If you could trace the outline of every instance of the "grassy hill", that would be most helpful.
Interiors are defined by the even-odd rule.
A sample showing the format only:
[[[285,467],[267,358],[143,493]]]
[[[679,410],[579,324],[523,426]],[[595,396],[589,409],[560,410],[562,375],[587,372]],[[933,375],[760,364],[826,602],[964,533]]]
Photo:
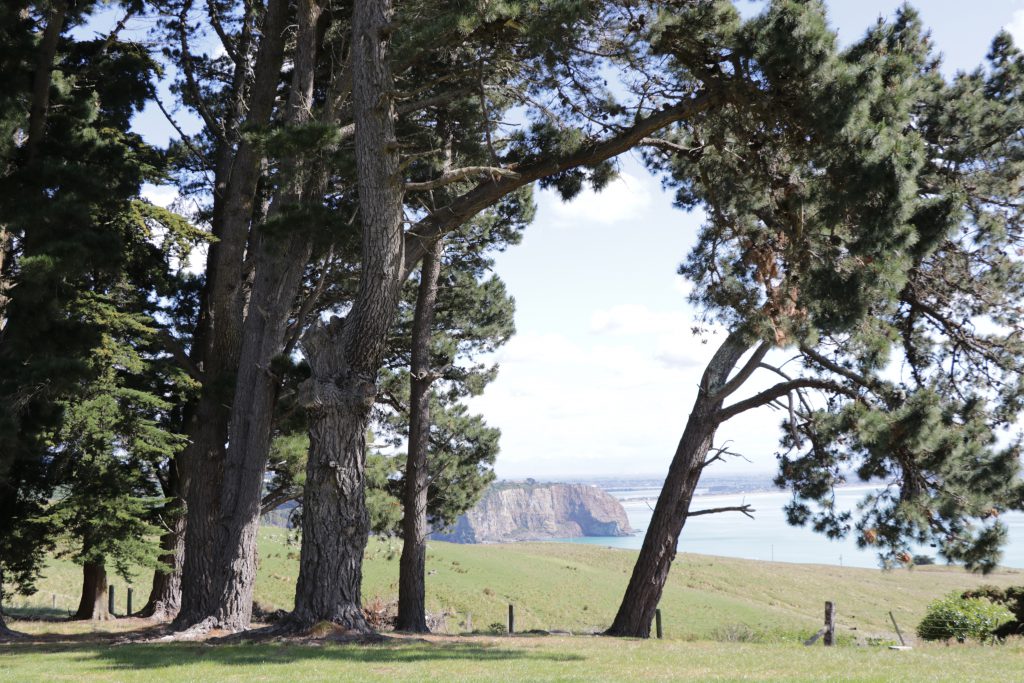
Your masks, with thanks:
[[[892,571],[762,562],[681,553],[673,570],[661,604],[667,639],[772,642],[800,640],[821,626],[824,601],[835,601],[841,638],[866,642],[868,638],[895,638],[888,614],[892,610],[905,633],[911,633],[930,601],[949,592],[983,583],[1024,584],[1024,570],[1005,570],[983,578],[955,568],[927,567]],[[575,633],[597,631],[610,624],[636,558],[636,552],[579,544],[530,543],[506,545],[463,545],[431,543],[427,563],[428,611],[445,614],[448,633],[485,630],[493,623],[506,623],[508,603],[515,604],[517,629],[564,629]],[[269,527],[261,532],[261,555],[256,600],[265,610],[290,609],[298,567],[298,546],[287,544],[287,531]],[[81,569],[66,560],[53,559],[34,597],[13,599],[7,606],[17,613],[50,613],[56,595],[58,617],[77,606]],[[363,602],[389,602],[397,597],[399,542],[373,539],[366,553]],[[148,595],[148,572],[139,572],[133,579],[136,609]],[[120,578],[111,579],[117,586],[117,612],[124,613],[125,585]]]

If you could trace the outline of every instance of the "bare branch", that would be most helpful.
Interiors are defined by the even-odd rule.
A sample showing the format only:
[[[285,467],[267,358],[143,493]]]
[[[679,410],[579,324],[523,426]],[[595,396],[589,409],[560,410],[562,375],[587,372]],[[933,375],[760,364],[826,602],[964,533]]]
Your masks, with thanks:
[[[858,393],[833,381],[815,378],[802,378],[780,383],[749,398],[723,408],[716,415],[716,419],[720,422],[724,422],[741,413],[770,403],[784,396],[790,392],[800,389],[813,388],[845,395],[855,399],[860,398]]]
[[[757,512],[748,504],[737,506],[732,506],[713,508],[689,512],[686,517],[688,517],[729,512],[740,512],[751,519],[754,519],[753,512]]]
[[[237,65],[239,64],[238,54],[232,40],[227,34],[224,29],[214,6],[213,0],[207,0],[207,7],[209,20],[217,35],[229,58]]]
[[[169,330],[165,329],[161,329],[157,334],[159,340],[176,361],[179,367],[195,380],[202,382],[204,379],[204,374],[188,355],[178,339],[171,334]]]
[[[639,144],[656,148],[671,153],[690,156],[697,154],[703,150],[705,146],[692,147],[688,147],[660,138],[644,137]]]
[[[470,166],[447,171],[441,176],[429,181],[405,183],[406,191],[422,191],[435,189],[477,176],[488,176],[491,180],[495,180],[499,177],[518,178],[519,174],[512,170],[506,168],[490,166]]]

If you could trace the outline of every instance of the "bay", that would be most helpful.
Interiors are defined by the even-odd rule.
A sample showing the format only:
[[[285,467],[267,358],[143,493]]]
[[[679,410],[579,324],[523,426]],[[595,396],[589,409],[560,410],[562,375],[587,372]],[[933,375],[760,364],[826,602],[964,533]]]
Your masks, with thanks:
[[[807,528],[790,526],[785,519],[783,507],[791,498],[784,490],[739,494],[695,496],[691,510],[750,504],[755,511],[753,520],[737,512],[732,512],[693,517],[688,520],[679,540],[678,551],[767,561],[805,563],[861,567],[879,567],[875,552],[858,548],[852,536],[841,540],[832,540]],[[567,542],[593,544],[617,548],[640,549],[660,490],[656,489],[608,489],[607,492],[619,499],[636,534],[624,537],[591,537],[567,539]],[[1008,567],[1024,568],[1024,512],[1011,512],[1002,516],[1002,520],[1009,528],[1009,542],[1005,548],[1001,564]],[[844,487],[836,490],[837,509],[855,509],[857,503],[872,487]],[[914,553],[932,556],[940,563],[934,548],[920,547]]]

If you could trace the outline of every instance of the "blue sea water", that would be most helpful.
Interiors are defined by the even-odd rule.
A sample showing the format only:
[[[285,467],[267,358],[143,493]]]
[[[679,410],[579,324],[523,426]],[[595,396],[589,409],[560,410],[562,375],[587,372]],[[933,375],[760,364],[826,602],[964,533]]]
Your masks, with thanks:
[[[790,500],[790,493],[780,492],[695,496],[691,510],[750,504],[756,511],[752,520],[737,512],[691,517],[687,522],[679,541],[679,551],[769,561],[824,564],[863,567],[878,567],[878,560],[873,552],[858,548],[853,537],[835,542],[807,528],[793,527],[786,522],[782,507]],[[609,493],[620,499],[636,535],[625,537],[591,537],[572,539],[571,542],[593,544],[619,548],[640,549],[659,491],[658,489],[610,490]],[[1009,542],[1005,549],[1001,565],[1024,569],[1024,513],[1014,512],[1003,515],[1002,520],[1009,528]],[[856,503],[872,489],[866,487],[837,488],[836,503],[838,509],[855,509]],[[931,555],[941,562],[933,548],[923,547],[914,551],[919,554]]]

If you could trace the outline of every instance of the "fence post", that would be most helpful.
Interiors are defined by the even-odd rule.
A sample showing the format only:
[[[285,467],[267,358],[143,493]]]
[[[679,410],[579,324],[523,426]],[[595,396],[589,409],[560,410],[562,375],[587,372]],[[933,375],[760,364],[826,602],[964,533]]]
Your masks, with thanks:
[[[895,619],[892,611],[889,611],[889,615],[892,622],[896,630],[897,635],[901,645],[905,647],[906,643],[903,637],[899,627]]]
[[[662,616],[660,608],[658,608],[655,613],[656,635],[658,639],[663,639]]]
[[[508,631],[509,635],[514,634],[514,608],[512,603],[509,603],[508,608]]]
[[[115,616],[115,586],[111,584],[108,587],[108,611],[111,617]]]
[[[52,599],[52,609],[56,610],[57,603],[56,599],[56,595],[54,592],[52,595],[51,593]]]
[[[825,631],[823,639],[823,644],[826,646],[832,646],[834,642],[834,636],[835,626],[834,622],[835,612],[835,608],[834,603],[830,601],[826,601],[825,606]]]
[[[133,612],[133,589],[130,585],[127,589],[127,597],[126,616],[130,616]]]

